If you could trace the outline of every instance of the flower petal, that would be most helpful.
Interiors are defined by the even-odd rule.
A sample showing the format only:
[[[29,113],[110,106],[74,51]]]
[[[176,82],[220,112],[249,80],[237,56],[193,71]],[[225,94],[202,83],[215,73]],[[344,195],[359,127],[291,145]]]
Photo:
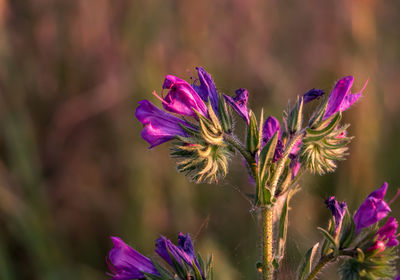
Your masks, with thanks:
[[[145,140],[151,145],[150,148],[152,148],[156,146],[172,139],[177,135],[185,137],[189,135],[182,128],[179,124],[190,126],[187,122],[175,116],[165,112],[157,107],[148,100],[141,100],[135,112],[136,117],[144,126],[141,135],[144,140]]]
[[[335,86],[330,95],[327,107],[324,118],[325,119],[329,118],[329,117],[338,112],[343,101],[350,91],[350,89],[353,83],[354,79],[352,76],[346,76],[338,81]]]
[[[150,259],[142,255],[123,242],[121,238],[115,237],[110,237],[114,245],[113,249],[109,253],[109,259],[113,267],[112,271],[116,275],[114,275],[113,279],[118,280],[133,279],[137,279],[144,278],[144,274],[141,272],[149,273],[155,275],[159,275],[157,271],[152,263]]]
[[[315,99],[317,99],[323,95],[325,94],[324,90],[320,89],[316,89],[314,88],[310,90],[303,95],[303,102],[304,104],[310,102]]]
[[[248,98],[248,92],[245,88],[240,88],[235,91],[236,96],[232,98],[232,97],[229,96],[224,94],[225,99],[238,114],[241,118],[245,120],[248,125],[249,125],[250,120],[249,118],[249,114],[247,106]]]
[[[207,117],[208,115],[207,108],[204,102],[193,88],[187,82],[176,77],[175,76],[167,75],[164,81],[163,86],[164,89],[169,89],[168,93],[163,100],[163,106],[165,110],[182,115],[195,117],[197,116],[194,109],[203,115]]]
[[[212,78],[210,74],[205,71],[203,67],[196,67],[198,74],[200,85],[198,86],[194,84],[192,86],[196,92],[197,92],[204,102],[208,102],[209,99],[210,101],[213,109],[216,114],[218,115],[218,101],[219,103],[218,93],[216,87]]]

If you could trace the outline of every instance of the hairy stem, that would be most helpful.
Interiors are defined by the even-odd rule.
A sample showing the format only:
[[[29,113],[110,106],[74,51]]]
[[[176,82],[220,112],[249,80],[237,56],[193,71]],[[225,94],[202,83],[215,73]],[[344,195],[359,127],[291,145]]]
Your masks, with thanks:
[[[335,261],[341,257],[346,257],[344,256],[353,257],[357,255],[357,251],[355,250],[350,250],[346,249],[344,250],[340,250],[337,256],[332,253],[321,258],[317,264],[310,273],[306,280],[311,280],[315,279],[317,275],[321,272],[324,267],[331,262]]]
[[[315,279],[315,278],[321,271],[325,266],[336,258],[333,254],[328,254],[330,255],[325,256],[322,258],[320,260],[314,268],[306,279],[306,280],[310,280]]]
[[[254,157],[252,155],[247,149],[242,142],[233,135],[231,134],[227,134],[225,133],[223,137],[224,137],[224,140],[231,145],[236,149],[239,151],[249,164],[250,166],[251,167],[253,163],[255,163]]]
[[[262,223],[262,280],[272,280],[273,278],[274,271],[272,263],[273,261],[273,247],[272,249],[273,243],[273,207],[261,207]]]

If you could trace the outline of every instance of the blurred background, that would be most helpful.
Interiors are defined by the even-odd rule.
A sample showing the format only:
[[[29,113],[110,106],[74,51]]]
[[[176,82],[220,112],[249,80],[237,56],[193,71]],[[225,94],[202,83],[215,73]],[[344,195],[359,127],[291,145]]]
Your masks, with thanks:
[[[194,185],[175,170],[174,162],[168,157],[168,143],[149,151],[148,144],[140,138],[141,125],[133,116],[138,101],[146,98],[158,104],[151,91],[160,90],[165,74],[173,74],[188,80],[199,64],[212,74],[219,91],[230,94],[241,86],[250,91],[250,105],[258,114],[263,106],[266,113],[280,117],[288,101],[314,87],[329,91],[337,79],[347,75],[355,75],[354,91],[358,91],[369,77],[369,82],[362,99],[345,114],[345,120],[351,124],[350,133],[356,137],[351,145],[348,160],[340,163],[336,173],[320,177],[307,174],[301,181],[302,193],[294,197],[290,214],[289,245],[281,279],[293,279],[300,257],[320,236],[315,226],[325,226],[330,215],[323,202],[326,197],[333,194],[340,200],[346,200],[352,209],[358,207],[366,195],[387,180],[390,186],[387,197],[392,198],[400,184],[400,109],[399,80],[400,74],[399,1],[353,0],[324,1],[230,0],[213,1],[129,0],[0,0],[0,279],[108,279],[105,257],[112,246],[108,236],[120,236],[140,252],[153,257],[154,241],[161,233],[175,241],[179,231],[190,232],[203,255],[214,252],[216,279],[255,279],[257,227],[244,193],[251,188],[238,158],[233,159],[228,177],[218,185]],[[391,206],[395,216],[400,217],[400,200]],[[337,279],[333,270],[320,279]],[[241,120],[237,118],[237,130],[243,128]]]

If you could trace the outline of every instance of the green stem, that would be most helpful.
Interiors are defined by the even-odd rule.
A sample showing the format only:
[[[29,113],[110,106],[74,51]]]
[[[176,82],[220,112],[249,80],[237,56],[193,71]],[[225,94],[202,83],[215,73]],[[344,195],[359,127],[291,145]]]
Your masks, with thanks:
[[[231,134],[227,134],[225,133],[223,137],[224,137],[224,140],[234,147],[236,149],[239,151],[249,164],[255,163],[254,157],[251,154],[247,149],[241,142],[241,141]]]
[[[237,139],[235,135],[225,133],[224,136],[224,140],[240,152],[247,162],[250,169],[252,173],[254,179],[256,183],[256,199],[254,205],[258,205],[258,200],[260,196],[260,186],[258,178],[259,178],[258,173],[258,166],[253,155],[249,152],[242,142],[238,139]]]
[[[262,223],[262,280],[272,280],[273,278],[274,271],[272,263],[273,261],[273,247],[272,249],[273,243],[273,207],[261,207]]]
[[[307,280],[312,280],[316,278],[316,277],[321,271],[325,266],[331,262],[336,261],[338,258],[346,256],[353,257],[357,255],[357,251],[355,250],[341,250],[338,255],[334,255],[334,253],[332,253],[321,258],[320,260],[314,268],[306,279]]]
[[[336,257],[332,254],[328,254],[330,255],[325,256],[322,258],[320,260],[314,268],[306,279],[306,280],[310,280],[315,279],[315,278],[327,264],[336,259]]]

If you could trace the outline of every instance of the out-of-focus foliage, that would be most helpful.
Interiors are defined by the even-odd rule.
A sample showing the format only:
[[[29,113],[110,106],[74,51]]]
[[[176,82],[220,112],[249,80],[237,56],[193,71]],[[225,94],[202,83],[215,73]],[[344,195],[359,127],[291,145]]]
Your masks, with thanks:
[[[302,180],[303,194],[293,198],[293,210],[289,212],[290,228],[288,257],[283,263],[284,279],[293,278],[301,254],[319,237],[314,225],[326,222],[330,214],[322,202],[331,193],[355,208],[375,186],[386,180],[393,186],[400,185],[400,121],[400,85],[400,42],[398,35],[400,2],[368,0],[311,1],[231,0],[213,1],[107,0],[0,0],[0,279],[107,279],[104,257],[111,247],[110,235],[118,235],[142,252],[151,254],[154,241],[160,232],[172,238],[178,231],[191,232],[201,253],[214,252],[215,279],[250,279],[255,277],[256,249],[254,245],[257,229],[244,194],[251,188],[239,160],[233,163],[227,178],[219,185],[194,185],[176,171],[166,145],[150,151],[140,136],[141,125],[132,117],[137,102],[145,97],[157,102],[151,95],[153,89],[159,90],[165,74],[172,74],[188,79],[195,66],[202,65],[212,74],[219,90],[230,95],[241,86],[250,91],[249,103],[257,111],[264,107],[267,114],[281,114],[287,101],[313,87],[331,89],[333,80],[350,74],[355,76],[354,90],[360,89],[366,79],[370,79],[363,98],[345,115],[346,123],[351,123],[350,134],[356,137],[350,146],[348,161],[338,163],[337,172],[323,177],[309,176]],[[398,217],[399,204],[391,206]],[[388,191],[388,198],[396,192],[394,187]],[[243,122],[237,119],[237,130]]]

